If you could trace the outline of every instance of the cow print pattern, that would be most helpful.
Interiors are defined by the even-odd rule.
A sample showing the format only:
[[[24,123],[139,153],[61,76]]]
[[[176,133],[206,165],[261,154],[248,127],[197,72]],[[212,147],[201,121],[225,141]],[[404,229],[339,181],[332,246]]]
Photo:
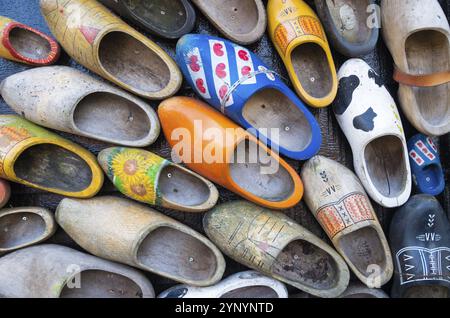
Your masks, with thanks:
[[[336,115],[343,115],[351,103],[353,98],[353,94],[356,89],[360,84],[360,80],[355,74],[350,76],[341,78],[339,82],[338,94],[334,103],[333,104],[333,110]]]
[[[374,70],[370,69],[368,72],[368,76],[370,79],[374,79],[375,83],[380,87],[384,86],[383,85],[382,79]]]
[[[353,124],[356,129],[365,131],[366,132],[372,131],[374,128],[374,118],[378,116],[374,111],[372,107],[370,107],[366,112],[361,115],[355,117],[353,121]]]

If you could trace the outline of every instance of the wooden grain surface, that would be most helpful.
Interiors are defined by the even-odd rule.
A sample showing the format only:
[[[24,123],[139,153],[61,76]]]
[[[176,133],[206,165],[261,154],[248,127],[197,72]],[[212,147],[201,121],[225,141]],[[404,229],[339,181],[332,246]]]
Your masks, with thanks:
[[[352,155],[351,150],[334,117],[331,108],[312,110],[320,124],[323,135],[323,142],[320,154],[336,160],[352,168]],[[50,34],[47,26],[39,10],[39,0],[0,0],[0,15],[9,17]],[[12,194],[9,206],[13,207],[24,206],[42,206],[54,211],[62,197],[22,186],[17,184],[12,184]],[[393,63],[390,55],[380,37],[376,50],[363,58],[373,69],[379,73],[391,94],[397,99],[397,86],[392,79]],[[264,61],[287,80],[288,77],[283,65],[267,35],[260,41],[248,47],[259,55]],[[286,211],[288,215],[312,231],[326,240],[326,236],[303,202],[295,207]],[[439,198],[443,205],[446,212],[450,212],[450,189],[448,182],[450,175],[449,169],[450,151],[450,137],[448,133],[447,135],[435,140],[439,143],[445,172],[447,186],[445,192]],[[157,208],[162,212],[179,220],[197,230],[203,232],[201,224],[202,214],[191,214]],[[87,148],[95,154],[110,145],[102,142],[58,132],[61,135]],[[0,59],[0,81],[10,75],[26,70],[30,66],[23,65]],[[196,26],[193,32],[221,36],[197,9],[197,19]],[[170,149],[162,134],[158,140],[148,149],[170,160]],[[374,204],[377,213],[385,231],[389,228],[389,224],[395,209],[386,209]],[[60,228],[50,242],[79,248]],[[171,280],[148,274],[158,292],[174,284]],[[176,41],[165,40],[146,34],[165,49],[174,58]],[[75,62],[63,53],[57,64],[71,66],[90,74],[90,72]],[[227,266],[226,275],[246,268],[227,258]],[[220,187],[220,202],[238,199],[236,195]],[[100,195],[111,194],[120,196],[109,181],[106,181]],[[403,116],[403,122],[408,139],[416,132]],[[192,89],[185,84],[177,95],[195,96]],[[0,114],[14,113],[0,97]],[[450,16],[450,0],[440,0],[448,19]],[[337,53],[332,52],[338,68],[347,59]],[[286,159],[299,172],[303,163]],[[156,109],[158,102],[150,102]],[[389,284],[384,288],[389,290]],[[312,1],[307,1],[312,5]]]

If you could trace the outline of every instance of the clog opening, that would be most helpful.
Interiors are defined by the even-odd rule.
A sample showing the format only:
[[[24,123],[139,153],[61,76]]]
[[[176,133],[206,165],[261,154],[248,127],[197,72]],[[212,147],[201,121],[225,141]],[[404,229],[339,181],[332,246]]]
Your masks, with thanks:
[[[330,94],[333,84],[333,77],[327,57],[326,53],[321,46],[315,43],[305,43],[295,47],[291,54],[291,61],[296,75],[307,94],[314,98],[323,98]]]
[[[80,272],[65,284],[60,294],[59,298],[142,298],[143,293],[140,287],[131,279],[122,275],[102,270],[86,270]]]
[[[181,280],[202,281],[206,281],[214,277],[218,265],[216,256],[211,249],[202,242],[196,238],[179,230],[167,226],[163,226],[151,231],[145,238],[140,245],[137,252],[137,259],[139,264],[144,267],[160,273],[179,278]]]
[[[210,198],[210,190],[208,186],[204,181],[192,174],[174,165],[167,166],[161,171],[159,179],[159,185],[161,193],[164,199],[177,205],[194,207],[204,204]]]
[[[425,30],[411,34],[407,39],[405,43],[406,56],[410,74],[432,74],[440,72],[447,72],[450,67],[450,57],[449,59],[450,50],[448,37],[444,34],[438,31],[432,30]],[[426,122],[435,126],[440,126],[448,123],[450,115],[450,104],[448,100],[448,94],[450,83],[432,87],[411,87],[421,114]]]
[[[108,73],[119,81],[133,88],[143,92],[158,92],[164,89],[168,84],[170,80],[170,70],[164,61],[156,53],[141,42],[130,35],[123,32],[115,31],[107,34],[103,37],[99,46],[99,59],[102,66]]]
[[[243,287],[234,289],[222,295],[220,298],[274,298],[278,298],[278,294],[271,288],[267,286],[250,286],[246,287]]]
[[[29,212],[21,212],[19,213],[14,213],[5,215],[0,218],[0,249],[10,249],[33,243],[43,238],[46,230],[46,224],[42,217],[37,214]]]
[[[420,179],[418,180],[420,185],[421,189],[424,190],[432,191],[437,189],[441,183],[443,177],[443,173],[442,170],[439,165],[435,164],[432,164],[427,166],[422,170]]]
[[[82,191],[89,187],[92,181],[92,172],[90,167],[81,157],[74,153],[57,145],[51,144],[38,144],[25,149],[19,156],[14,164],[14,171],[17,177],[34,185],[47,188],[60,190],[68,192],[77,192]]]
[[[33,60],[40,60],[47,59],[51,53],[51,47],[49,41],[43,37],[36,33],[24,28],[19,27],[15,27],[10,30],[9,35],[9,40],[11,45],[15,51],[26,58]]]
[[[278,134],[279,145],[284,148],[290,151],[296,152],[304,150],[310,143],[312,138],[312,130],[310,124],[302,112],[295,103],[290,100],[286,95],[276,89],[264,89],[259,91],[250,98],[245,105],[242,111],[243,118],[267,137],[271,139],[272,134]],[[259,128],[267,128],[267,131],[262,130]]]
[[[403,298],[441,298],[445,299],[450,297],[450,293],[448,288],[444,286],[432,285],[425,285],[421,286],[417,286],[409,287],[404,293]]]
[[[295,185],[292,177],[285,167],[257,143],[251,140],[245,139],[238,144],[233,153],[233,162],[229,164],[230,170],[230,175],[235,184],[243,190],[265,200],[276,202],[285,200],[291,196],[294,190]]]
[[[285,280],[289,281],[319,290],[327,290],[335,287],[339,280],[339,275],[338,267],[333,257],[323,250],[316,246],[304,240],[297,240],[291,242],[285,246],[277,257],[272,269],[272,273],[281,277]]]
[[[114,141],[126,142],[135,141],[139,141],[147,136],[152,128],[148,116],[144,110],[135,103],[123,97],[106,92],[95,92],[84,97],[77,105],[74,111],[73,118],[74,123],[77,128],[84,133],[93,136],[100,137]]]
[[[366,147],[364,151],[364,160],[370,180],[379,193],[385,197],[396,198],[405,191],[407,176],[408,172],[404,155],[404,151],[402,141],[397,137],[388,135],[376,139],[370,142]]]

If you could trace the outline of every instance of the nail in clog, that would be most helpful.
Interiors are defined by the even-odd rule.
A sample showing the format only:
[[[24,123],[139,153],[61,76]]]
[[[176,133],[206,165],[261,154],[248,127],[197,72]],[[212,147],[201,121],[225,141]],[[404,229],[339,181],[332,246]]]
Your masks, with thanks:
[[[10,186],[8,181],[1,179],[0,180],[0,208],[4,207],[7,203],[9,200],[11,193],[11,191]]]
[[[8,77],[0,85],[0,92],[6,103],[14,110],[29,120],[46,127],[96,139],[111,143],[130,146],[141,147],[150,145],[158,138],[160,130],[159,121],[155,111],[150,106],[139,99],[113,86],[98,80],[73,68],[62,66],[53,66],[28,70]]]
[[[180,39],[177,45],[177,60],[185,77],[197,93],[210,104],[244,128],[249,129],[263,141],[281,153],[294,159],[301,160],[309,158],[319,151],[321,141],[321,133],[317,122],[314,117],[298,98],[281,80],[276,74],[272,71],[254,54],[247,49],[222,39],[205,35],[195,35],[189,34]]]
[[[305,190],[305,201],[311,211],[333,243],[335,247],[359,279],[370,288],[379,288],[391,279],[393,272],[393,266],[390,249],[381,226],[363,187],[354,173],[344,166],[330,159],[320,156],[316,156],[311,159],[303,166],[301,176],[307,186]]]
[[[222,277],[225,267],[225,261],[219,250],[206,238],[185,225],[154,210],[128,200],[114,197],[98,197],[88,200],[63,199],[58,206],[56,212],[56,219],[58,223],[73,240],[87,251],[99,257],[127,264],[179,282],[195,286],[209,286],[219,281]]]
[[[215,285],[201,288],[185,285],[177,285],[165,291],[158,296],[158,298],[266,298],[287,298],[288,294],[287,290],[283,283],[263,275],[255,271],[246,271],[231,275]]]
[[[6,17],[0,16],[0,57],[10,60],[36,66],[49,65],[55,63],[60,54],[60,48],[57,42],[43,33],[28,26],[10,19]]]
[[[348,268],[344,261],[333,249],[307,230],[283,214],[274,212],[245,201],[235,201],[226,203],[216,207],[205,215],[203,221],[204,229],[207,235],[225,254],[244,265],[316,296],[323,297],[336,297],[346,290],[349,280],[349,273]]]
[[[351,283],[347,289],[339,298],[389,298],[389,297],[382,289],[370,288],[358,283]]]
[[[406,142],[402,124],[395,102],[383,84],[377,73],[365,62],[359,59],[350,59],[339,69],[339,89],[338,96],[333,105],[333,109],[339,124],[347,138],[352,149],[355,171],[371,198],[379,204],[385,207],[396,207],[405,203],[409,198],[411,191],[411,173]]]
[[[125,195],[136,200],[153,205],[174,209],[187,212],[202,212],[210,209],[216,204],[219,195],[217,189],[211,182],[183,167],[175,164],[150,152],[141,149],[123,148],[115,147],[117,148],[108,148],[101,151],[98,156],[98,160],[101,166],[114,185]]]
[[[349,57],[358,57],[369,53],[374,50],[378,40],[380,23],[378,15],[377,5],[375,0],[315,0],[317,12],[323,24],[329,39],[335,49],[342,54]]]
[[[98,165],[94,156],[89,152],[81,147],[18,116],[12,115],[0,115],[0,151],[1,155],[0,166],[0,177],[19,183],[36,188],[66,196],[85,198],[94,196],[102,186],[104,177],[101,169]]]
[[[426,135],[439,136],[450,132],[450,26],[445,14],[437,0],[424,1],[420,0],[391,0],[382,2],[381,10],[382,14],[384,40],[393,57],[395,64],[394,79],[400,84],[398,93],[400,104],[405,115],[415,128]]]
[[[271,38],[288,71],[291,80],[297,92],[303,100],[311,106],[316,107],[324,107],[330,105],[336,96],[338,83],[336,75],[336,69],[328,42],[326,36],[319,19],[311,8],[303,0],[269,0],[267,9],[268,11],[268,31]]]
[[[172,95],[179,89],[182,79],[179,69],[173,60],[156,44],[126,24],[95,0],[40,0],[41,10],[51,31],[69,55],[80,64],[108,80],[139,96],[151,99],[162,99]]]
[[[186,97],[175,97],[164,101],[160,105],[158,111],[164,133],[169,144],[172,148],[172,157],[176,162],[182,161],[191,169],[208,179],[228,189],[257,204],[275,209],[285,209],[296,205],[300,200],[303,194],[303,185],[296,171],[275,153],[269,150],[254,137],[235,124],[230,120],[201,101]]]
[[[262,0],[229,0],[225,2],[220,0],[191,0],[218,30],[228,38],[235,42],[243,45],[247,45],[258,41],[264,34],[267,23],[267,18]]]
[[[53,235],[56,230],[56,224],[52,213],[46,209],[37,207],[20,207],[0,210],[0,255],[9,252],[43,242]]]
[[[433,195],[438,195],[444,191],[445,185],[445,179],[437,147],[436,146],[431,138],[421,134],[417,134],[411,138],[408,142],[409,157],[414,183],[418,190],[422,193]]]
[[[450,224],[440,204],[432,195],[415,195],[402,207],[394,214],[390,229],[390,241],[392,252],[394,257],[395,271],[392,293],[392,298],[450,298]]]
[[[154,298],[154,290],[150,281],[138,271],[130,267],[101,259],[88,254],[82,253],[67,247],[50,244],[45,244],[22,249],[9,254],[0,258],[0,297],[13,298]]]
[[[178,38],[185,34],[189,33],[194,27],[196,18],[195,10],[188,0],[173,0],[169,1],[163,0],[154,0],[150,1],[140,0],[100,0],[98,1],[119,15],[143,28],[148,32],[170,39]]]

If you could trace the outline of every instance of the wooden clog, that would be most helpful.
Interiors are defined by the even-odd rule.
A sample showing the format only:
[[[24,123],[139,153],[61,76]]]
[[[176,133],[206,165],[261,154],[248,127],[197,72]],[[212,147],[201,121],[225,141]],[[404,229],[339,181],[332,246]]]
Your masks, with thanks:
[[[20,207],[0,210],[0,254],[9,252],[32,245],[37,244],[44,241],[54,234],[56,230],[56,224],[52,213],[46,209],[37,207]]]
[[[191,0],[218,30],[228,38],[237,43],[247,45],[258,41],[263,35],[265,31],[267,23],[267,18],[263,2],[260,0],[229,0],[225,2],[218,0]]]
[[[269,0],[267,8],[268,14],[268,32],[287,69],[290,78],[299,96],[309,105],[315,107],[324,107],[330,105],[336,96],[338,84],[335,65],[325,33],[319,19],[313,10],[302,0]]]
[[[149,1],[143,0],[100,0],[98,1],[129,21],[136,24],[147,31],[162,37],[170,39],[178,38],[185,34],[189,33],[194,27],[196,18],[195,10],[188,0],[173,0],[169,1],[163,0],[153,0]]]
[[[260,205],[275,209],[285,209],[296,205],[300,200],[303,194],[303,185],[296,171],[276,154],[268,149],[252,135],[243,130],[227,118],[199,100],[186,97],[175,97],[161,102],[158,112],[166,139],[172,148],[172,156],[184,162],[189,168],[210,180]]]
[[[246,271],[233,274],[215,285],[207,287],[196,287],[185,285],[177,285],[165,291],[158,296],[158,298],[263,298],[267,299],[278,298],[287,298],[288,294],[287,290],[283,283],[263,275],[255,271]]]
[[[97,197],[87,200],[63,199],[58,206],[56,212],[56,219],[58,223],[73,240],[87,251],[99,257],[127,264],[171,279],[179,282],[195,286],[208,286],[220,281],[225,268],[225,261],[219,250],[206,238],[187,226],[154,210],[128,200],[114,197]]]
[[[67,247],[50,244],[45,244],[26,248],[16,251],[0,258],[0,297],[11,298],[155,298],[154,290],[150,281],[138,271],[130,267],[101,259],[88,254],[82,253]]]
[[[139,96],[151,99],[162,99],[172,95],[179,89],[182,81],[181,73],[173,60],[156,44],[126,24],[95,0],[40,0],[41,10],[51,31],[69,55],[80,64],[108,80]]]
[[[389,298],[389,296],[381,289],[373,288],[369,288],[361,284],[355,283],[351,283],[347,289],[339,298],[381,298],[381,299],[385,298]]]
[[[391,279],[393,272],[393,264],[390,250],[385,235],[371,204],[360,182],[354,173],[344,166],[330,159],[320,156],[316,156],[311,159],[303,166],[301,176],[307,186],[305,190],[305,202],[331,240],[338,251],[358,278],[370,288],[379,288]]]
[[[1,155],[0,166],[0,177],[15,182],[54,193],[73,197],[86,198],[94,196],[100,189],[103,183],[104,176],[93,155],[83,148],[20,117],[13,115],[0,115],[0,151]]]
[[[401,107],[405,115],[415,128],[426,135],[439,136],[450,132],[450,26],[445,14],[437,0],[424,1],[420,0],[405,1],[401,0],[382,1],[381,9],[382,15],[384,40],[391,53],[395,63],[395,70],[394,79],[400,83],[398,93]]]
[[[321,297],[336,297],[346,290],[349,280],[349,270],[343,259],[329,246],[313,234],[282,213],[278,213],[255,205],[245,201],[226,202],[205,214],[203,221],[204,230],[210,239],[228,256],[248,267],[314,295]]]
[[[187,212],[202,212],[210,209],[216,204],[219,195],[217,189],[211,182],[183,167],[175,164],[150,152],[141,149],[123,148],[116,147],[102,150],[98,156],[98,160],[101,166],[114,185],[125,195],[136,200],[153,205],[174,209]]]
[[[379,29],[375,22],[379,22],[377,17],[372,26],[368,24],[370,18],[371,12],[370,8],[376,6],[376,0],[315,0],[315,4],[317,12],[326,31],[328,37],[334,48],[342,54],[351,57],[358,57],[369,53],[374,50],[378,40],[379,34]]]
[[[160,129],[159,121],[155,111],[150,106],[139,99],[117,88],[70,67],[60,66],[53,66],[33,69],[18,73],[7,78],[0,84],[0,92],[5,101],[10,107],[30,121],[43,126],[116,144],[139,147],[147,146],[153,143],[159,135]]]
[[[49,65],[55,63],[60,54],[60,47],[56,41],[41,32],[21,23],[15,21],[6,17],[0,16],[0,57],[10,60],[36,66]]]
[[[352,149],[355,171],[371,198],[379,204],[385,207],[396,207],[405,203],[409,198],[411,191],[411,174],[407,147],[401,119],[394,100],[383,84],[378,74],[365,62],[359,59],[350,59],[339,69],[339,88],[338,95],[333,105],[333,109],[339,124],[349,142]]]
[[[291,158],[298,160],[308,159],[318,152],[322,141],[320,128],[315,118],[304,104],[288,86],[256,55],[249,50],[224,39],[200,34],[189,34],[179,40],[177,46],[177,62],[190,85],[205,101],[230,118],[237,124],[247,129],[273,149]]]
[[[0,208],[4,207],[7,203],[9,200],[11,192],[10,186],[8,181],[3,179],[0,179]]]

